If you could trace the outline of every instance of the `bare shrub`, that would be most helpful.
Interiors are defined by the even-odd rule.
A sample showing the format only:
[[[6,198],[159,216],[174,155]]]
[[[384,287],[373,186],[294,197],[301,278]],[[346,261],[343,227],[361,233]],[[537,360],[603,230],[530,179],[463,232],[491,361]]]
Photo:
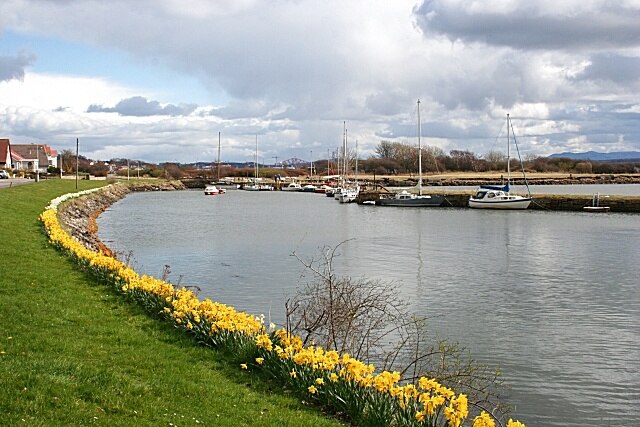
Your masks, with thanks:
[[[500,422],[509,412],[509,408],[502,399],[501,390],[505,387],[499,371],[474,361],[467,349],[455,343],[429,335],[427,318],[412,315],[408,304],[399,295],[396,284],[364,278],[354,279],[347,276],[338,276],[333,268],[340,247],[349,241],[344,241],[334,247],[326,246],[320,249],[319,259],[304,260],[295,253],[291,254],[302,263],[306,272],[311,272],[311,279],[285,304],[287,330],[301,337],[306,345],[315,345],[351,355],[366,363],[371,363],[383,370],[400,372],[404,382],[416,382],[421,377],[433,378],[457,391],[468,395],[470,407],[489,412]]]

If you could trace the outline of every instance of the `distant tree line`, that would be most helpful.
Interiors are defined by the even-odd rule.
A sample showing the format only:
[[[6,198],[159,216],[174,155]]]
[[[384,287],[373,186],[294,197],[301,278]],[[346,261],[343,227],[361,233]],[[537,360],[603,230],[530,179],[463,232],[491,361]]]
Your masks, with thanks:
[[[482,156],[467,150],[451,150],[447,155],[441,148],[430,146],[422,147],[422,170],[426,173],[502,171],[506,169],[506,154],[496,151],[491,151]],[[359,170],[364,173],[381,175],[398,174],[413,174],[418,172],[418,148],[412,145],[398,142],[381,141],[375,150],[375,155],[368,159],[359,161]],[[640,173],[640,162],[591,161],[577,160],[566,158],[530,157],[523,160],[525,170],[529,172],[555,172],[578,173]],[[511,163],[512,171],[521,167],[518,161],[512,158]]]
[[[107,162],[91,160],[83,156],[78,156],[78,172],[102,177],[112,172],[120,176],[166,178],[172,179],[187,178],[199,178],[212,179],[228,177],[253,178],[256,170],[252,167],[237,167],[222,165],[212,163],[210,167],[202,168],[192,164],[167,163],[157,164],[124,159],[112,159]],[[452,150],[447,154],[441,148],[428,145],[422,148],[422,173],[505,171],[506,167],[506,154],[496,151],[491,151],[481,156],[468,150]],[[418,148],[411,144],[387,141],[381,141],[375,149],[375,154],[367,159],[358,159],[358,172],[362,174],[375,175],[413,175],[418,173]],[[529,156],[522,161],[527,172],[548,172],[605,174],[640,173],[640,162],[596,161]],[[265,178],[274,178],[278,176],[296,177],[309,175],[310,167],[286,168],[269,167],[260,165],[259,176]],[[338,174],[337,162],[336,158],[313,161],[314,175],[333,175]],[[76,157],[72,150],[63,150],[60,156],[60,167],[63,173],[70,174],[75,173]],[[354,151],[348,154],[350,175],[355,172],[356,157]],[[516,171],[521,167],[518,161],[512,158],[511,168]],[[51,173],[59,173],[58,169],[52,168]]]

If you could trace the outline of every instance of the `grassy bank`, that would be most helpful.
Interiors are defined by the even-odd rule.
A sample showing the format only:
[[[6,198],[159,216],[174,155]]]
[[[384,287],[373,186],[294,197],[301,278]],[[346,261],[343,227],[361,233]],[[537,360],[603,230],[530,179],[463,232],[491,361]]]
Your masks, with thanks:
[[[37,217],[52,198],[75,190],[75,181],[47,181],[0,190],[0,379],[0,410],[3,425],[142,425],[291,426],[304,425],[325,426],[338,424],[304,407],[298,400],[274,393],[235,366],[230,366],[220,354],[210,349],[195,346],[192,339],[178,332],[169,324],[152,319],[137,306],[130,304],[107,288],[97,284],[66,257],[49,245]],[[82,181],[80,190],[105,185],[99,182]]]

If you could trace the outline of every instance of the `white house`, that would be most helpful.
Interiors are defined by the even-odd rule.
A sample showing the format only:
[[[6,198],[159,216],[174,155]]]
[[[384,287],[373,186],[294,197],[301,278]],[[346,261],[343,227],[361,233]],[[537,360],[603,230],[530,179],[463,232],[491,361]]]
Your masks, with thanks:
[[[58,167],[58,162],[57,151],[46,144],[35,144],[11,144],[10,149],[13,169],[34,172],[38,171],[42,173],[46,173],[49,166]]]

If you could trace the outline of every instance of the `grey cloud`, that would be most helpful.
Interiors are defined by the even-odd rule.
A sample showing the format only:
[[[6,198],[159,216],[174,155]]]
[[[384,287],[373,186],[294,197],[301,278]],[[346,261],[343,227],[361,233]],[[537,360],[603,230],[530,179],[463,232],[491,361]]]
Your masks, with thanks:
[[[367,97],[365,102],[366,106],[372,113],[384,116],[392,116],[406,110],[407,106],[411,102],[411,98],[405,90],[391,90],[389,91],[372,93]]]
[[[589,106],[584,105],[577,109],[554,111],[550,118],[555,121],[566,120],[578,124],[580,128],[576,135],[585,135],[589,137],[591,141],[604,139],[612,142],[616,141],[619,135],[623,135],[630,141],[640,141],[640,113],[633,111],[634,105],[630,104],[610,103],[602,102],[595,108],[589,108]]]
[[[523,2],[516,8],[505,14],[490,12],[470,13],[463,7],[466,3],[462,2],[451,5],[442,0],[426,0],[414,11],[417,22],[422,31],[442,35],[453,41],[479,42],[491,45],[512,47],[518,49],[543,49],[568,50],[598,48],[612,48],[635,47],[640,45],[640,8],[627,7],[609,2],[599,10],[590,10],[585,8],[576,14],[552,15],[540,9],[535,3]]]
[[[18,53],[15,57],[7,56],[0,56],[0,81],[7,81],[15,79],[22,80],[25,74],[25,68],[30,65],[35,61],[35,54]]]
[[[184,104],[176,105],[170,104],[163,106],[157,101],[150,101],[141,96],[130,97],[117,103],[115,107],[105,107],[101,105],[91,104],[87,110],[88,113],[99,112],[115,112],[123,116],[132,116],[141,117],[162,115],[177,116],[182,116],[191,114],[198,106],[194,104]]]
[[[608,80],[620,84],[631,83],[640,80],[640,58],[636,57],[630,57],[614,54],[596,54],[591,59],[591,64],[581,74],[576,77],[577,80]],[[640,26],[640,20],[638,25]]]
[[[492,128],[486,124],[481,123],[464,129],[453,125],[451,123],[439,121],[436,122],[424,121],[421,126],[423,138],[463,139],[462,140],[468,139],[489,138],[496,136],[491,134]],[[410,139],[417,138],[417,124],[411,123],[391,123],[386,129],[377,135],[382,138],[405,138]]]
[[[208,115],[216,116],[226,120],[232,120],[261,117],[267,117],[274,108],[274,106],[266,104],[263,100],[238,100],[229,102],[225,107],[214,107],[208,111]]]

